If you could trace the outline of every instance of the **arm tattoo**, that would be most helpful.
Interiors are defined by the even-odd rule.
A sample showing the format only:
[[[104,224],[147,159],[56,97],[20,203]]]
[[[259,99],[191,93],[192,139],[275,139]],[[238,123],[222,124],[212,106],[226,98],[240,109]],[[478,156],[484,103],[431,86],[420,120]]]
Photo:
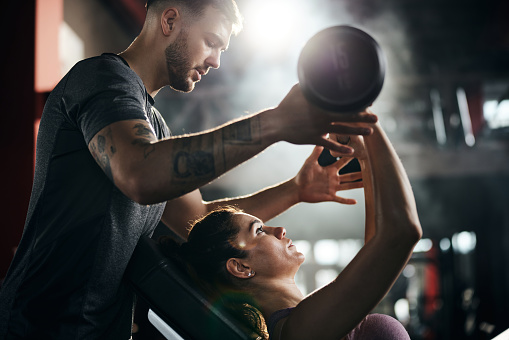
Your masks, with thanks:
[[[111,158],[115,155],[117,150],[114,141],[112,130],[108,128],[105,134],[98,134],[90,143],[90,149],[93,157],[103,170],[106,175],[114,182],[110,161]],[[155,145],[150,142],[156,138],[152,129],[143,124],[139,123],[132,128],[135,129],[135,135],[140,137],[133,140],[132,144],[142,147],[145,160],[155,149]]]
[[[144,125],[145,124],[138,123],[132,128],[135,129],[136,129],[135,135],[140,136],[154,136],[154,134],[151,129]]]
[[[214,156],[209,152],[199,150],[193,153],[189,153],[185,151],[179,151],[176,156],[174,162],[174,171],[177,177],[181,178],[185,178],[189,177],[193,175],[197,177],[215,177]]]
[[[132,145],[137,145],[143,148],[144,158],[146,159],[155,149],[155,144],[151,144],[149,139],[145,138],[138,138],[132,141]]]
[[[225,127],[223,135],[223,142],[229,144],[257,144],[261,143],[260,134],[259,117],[252,117],[254,118],[239,121],[234,123],[229,126]]]
[[[101,135],[99,135],[97,139],[97,142],[98,150],[100,153],[104,153],[105,149],[106,141],[105,137]]]
[[[136,130],[135,133],[136,136],[142,136],[132,141],[132,145],[137,145],[143,148],[144,158],[146,159],[155,149],[155,145],[151,143],[151,138],[149,137],[155,138],[153,131],[144,124],[138,123],[132,128]]]
[[[110,149],[111,158],[116,151],[111,134],[111,130],[109,130],[106,137],[102,135],[98,135],[96,140],[92,140],[90,147],[92,155],[96,161],[102,169],[108,178],[114,183],[114,179],[112,173],[110,162],[110,156],[107,151],[107,136],[111,142]]]

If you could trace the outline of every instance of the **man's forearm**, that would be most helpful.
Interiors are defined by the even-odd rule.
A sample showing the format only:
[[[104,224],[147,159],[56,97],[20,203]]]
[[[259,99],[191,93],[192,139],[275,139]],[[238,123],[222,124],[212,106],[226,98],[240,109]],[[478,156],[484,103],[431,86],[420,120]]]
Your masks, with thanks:
[[[183,195],[200,187],[217,178],[229,170],[258,154],[275,141],[267,133],[268,129],[263,130],[261,117],[257,114],[222,126],[218,128],[201,133],[182,136],[166,139],[150,144],[151,150],[139,165],[141,172],[145,172],[141,177],[147,178],[142,189],[146,193],[142,201],[147,204],[164,201]]]
[[[143,120],[121,121],[110,124],[97,133],[89,143],[89,150],[101,168],[124,194],[140,204],[151,204],[166,201],[190,192],[208,183],[234,167],[253,157],[275,142],[284,141],[297,145],[306,144],[320,145],[347,156],[353,152],[351,148],[326,138],[327,133],[353,135],[357,134],[364,135],[371,133],[371,129],[363,125],[376,121],[376,116],[368,113],[338,115],[322,111],[306,102],[298,86],[294,86],[282,102],[276,107],[205,132],[176,137],[157,141],[149,123]]]

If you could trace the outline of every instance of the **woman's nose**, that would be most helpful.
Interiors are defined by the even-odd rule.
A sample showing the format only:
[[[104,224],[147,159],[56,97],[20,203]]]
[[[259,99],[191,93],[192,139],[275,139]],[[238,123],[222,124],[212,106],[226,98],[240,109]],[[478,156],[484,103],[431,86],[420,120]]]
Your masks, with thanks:
[[[285,237],[286,233],[286,229],[283,227],[274,227],[274,235],[279,239],[283,239]]]

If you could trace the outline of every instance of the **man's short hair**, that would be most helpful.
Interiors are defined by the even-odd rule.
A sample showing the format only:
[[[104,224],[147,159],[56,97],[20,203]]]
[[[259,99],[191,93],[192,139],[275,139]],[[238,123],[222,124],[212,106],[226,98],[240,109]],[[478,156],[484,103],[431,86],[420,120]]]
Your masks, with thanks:
[[[243,18],[242,18],[235,0],[147,0],[146,7],[148,11],[151,8],[172,5],[180,6],[188,10],[189,12],[198,17],[202,15],[206,7],[211,6],[221,11],[232,25],[233,33],[235,35],[241,31]]]

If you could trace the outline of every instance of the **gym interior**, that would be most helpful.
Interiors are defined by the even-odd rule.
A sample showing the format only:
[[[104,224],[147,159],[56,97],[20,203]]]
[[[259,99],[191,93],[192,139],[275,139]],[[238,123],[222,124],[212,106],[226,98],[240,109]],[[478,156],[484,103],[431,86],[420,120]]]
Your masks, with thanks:
[[[211,70],[192,93],[184,94],[165,89],[156,96],[155,103],[175,135],[200,131],[217,126],[247,113],[277,105],[292,85],[298,82],[297,67],[299,54],[306,41],[321,29],[336,25],[352,25],[367,32],[376,39],[386,58],[386,75],[382,90],[372,107],[394,145],[411,180],[424,233],[403,273],[375,311],[391,315],[401,322],[414,340],[493,339],[509,328],[509,22],[509,2],[501,0],[390,0],[301,0],[259,1],[237,0],[244,19],[244,30],[231,40],[229,49],[223,56],[220,70]],[[144,0],[30,0],[21,2],[7,1],[3,7],[4,51],[1,55],[3,111],[8,123],[2,138],[3,215],[0,242],[0,278],[4,277],[22,233],[32,186],[37,129],[45,99],[58,81],[77,61],[106,52],[118,53],[125,49],[138,34],[144,19]],[[363,194],[359,189],[341,195],[360,201],[356,206],[337,207],[334,203],[301,204],[278,216],[271,224],[285,227],[306,259],[296,279],[303,292],[310,293],[336,277],[363,245]],[[247,194],[294,176],[313,147],[279,143],[203,188],[202,192],[205,200]],[[146,318],[149,307],[140,299],[136,313],[133,339],[165,339]],[[165,234],[165,227],[160,224],[155,234]]]

